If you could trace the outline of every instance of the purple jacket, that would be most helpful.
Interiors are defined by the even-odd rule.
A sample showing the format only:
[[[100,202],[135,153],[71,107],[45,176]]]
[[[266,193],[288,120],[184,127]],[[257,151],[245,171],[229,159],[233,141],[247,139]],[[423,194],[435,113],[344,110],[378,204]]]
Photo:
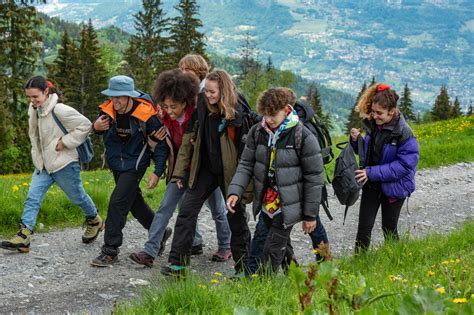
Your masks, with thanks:
[[[368,180],[374,182],[381,182],[381,186],[383,194],[389,197],[394,197],[399,199],[408,197],[415,191],[415,177],[416,169],[419,159],[419,150],[418,143],[411,129],[407,124],[404,118],[400,115],[398,121],[383,127],[382,132],[384,132],[386,140],[383,145],[381,158],[378,165],[371,166],[367,166],[366,169]],[[372,131],[375,126],[374,121],[365,121],[367,131],[364,140],[364,150],[365,160],[368,161],[367,153],[370,144]],[[351,143],[357,153],[357,143],[351,140]]]

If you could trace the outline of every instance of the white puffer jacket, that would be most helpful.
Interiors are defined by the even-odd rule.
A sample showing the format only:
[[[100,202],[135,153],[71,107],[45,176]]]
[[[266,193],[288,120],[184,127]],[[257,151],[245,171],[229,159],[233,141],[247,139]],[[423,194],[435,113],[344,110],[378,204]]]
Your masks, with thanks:
[[[76,147],[83,143],[91,130],[92,124],[86,117],[73,108],[64,104],[58,102],[58,96],[52,93],[40,109],[36,109],[30,104],[28,113],[29,115],[29,135],[32,146],[31,152],[33,164],[37,170],[42,170],[44,167],[48,173],[53,173],[60,170],[72,162],[78,161],[78,155]],[[65,136],[52,116],[52,110],[69,133]],[[66,149],[60,151],[56,151],[56,146],[60,137]]]

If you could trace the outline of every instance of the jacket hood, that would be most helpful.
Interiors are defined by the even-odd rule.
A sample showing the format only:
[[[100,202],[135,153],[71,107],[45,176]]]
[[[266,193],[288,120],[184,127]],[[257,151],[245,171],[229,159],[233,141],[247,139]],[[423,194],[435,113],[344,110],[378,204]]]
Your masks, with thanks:
[[[41,117],[45,117],[46,116],[53,110],[56,105],[58,101],[58,97],[57,94],[53,93],[55,94],[50,94],[48,98],[43,104],[42,106],[37,108],[38,115]],[[31,102],[30,105],[32,107]]]

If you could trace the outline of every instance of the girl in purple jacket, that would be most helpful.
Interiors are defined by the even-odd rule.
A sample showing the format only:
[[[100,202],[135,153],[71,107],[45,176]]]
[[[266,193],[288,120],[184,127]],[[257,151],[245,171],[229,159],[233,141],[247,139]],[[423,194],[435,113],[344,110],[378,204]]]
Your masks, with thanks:
[[[356,252],[367,249],[370,244],[371,234],[379,207],[382,207],[382,228],[385,239],[398,239],[397,227],[400,211],[406,198],[415,190],[415,178],[416,168],[419,158],[419,148],[416,138],[397,107],[398,95],[387,84],[377,84],[368,88],[360,98],[356,109],[363,119],[365,135],[364,142],[365,168],[356,171],[355,177],[363,186],[360,206],[358,230],[356,240]],[[360,129],[351,128],[351,144],[356,148],[357,138],[360,134]]]

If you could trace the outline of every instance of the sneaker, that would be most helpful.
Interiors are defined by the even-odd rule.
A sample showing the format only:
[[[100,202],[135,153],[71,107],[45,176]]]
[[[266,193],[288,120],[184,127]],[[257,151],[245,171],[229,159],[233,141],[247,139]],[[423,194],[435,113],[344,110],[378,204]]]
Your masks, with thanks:
[[[117,256],[113,256],[102,253],[100,255],[93,260],[92,259],[91,265],[97,267],[107,267],[111,266],[118,261],[118,260]]]
[[[143,251],[139,251],[141,252],[132,253],[129,257],[130,259],[138,264],[146,266],[151,268],[153,266],[154,258]]]
[[[232,257],[232,254],[230,249],[218,249],[218,251],[213,254],[212,257],[212,261],[219,262],[224,262],[228,260]]]
[[[25,226],[26,225],[20,224],[20,229],[14,237],[7,241],[2,241],[0,245],[1,248],[9,250],[16,250],[22,253],[28,253],[29,251],[31,236],[34,232],[30,230]]]
[[[202,255],[203,253],[203,246],[201,243],[200,245],[196,245],[192,246],[191,251],[191,255]]]
[[[163,236],[163,238],[160,244],[160,249],[158,253],[158,256],[161,256],[163,253],[165,249],[167,240],[169,239],[172,233],[172,229],[170,227],[166,227],[165,232]]]
[[[98,214],[95,218],[91,219],[87,219],[84,225],[86,229],[82,237],[82,242],[86,244],[93,242],[96,239],[100,232],[104,230],[105,224],[102,219]]]
[[[186,273],[186,267],[184,266],[173,265],[169,265],[167,266],[163,266],[160,271],[162,275],[169,276],[180,277],[184,277]]]

